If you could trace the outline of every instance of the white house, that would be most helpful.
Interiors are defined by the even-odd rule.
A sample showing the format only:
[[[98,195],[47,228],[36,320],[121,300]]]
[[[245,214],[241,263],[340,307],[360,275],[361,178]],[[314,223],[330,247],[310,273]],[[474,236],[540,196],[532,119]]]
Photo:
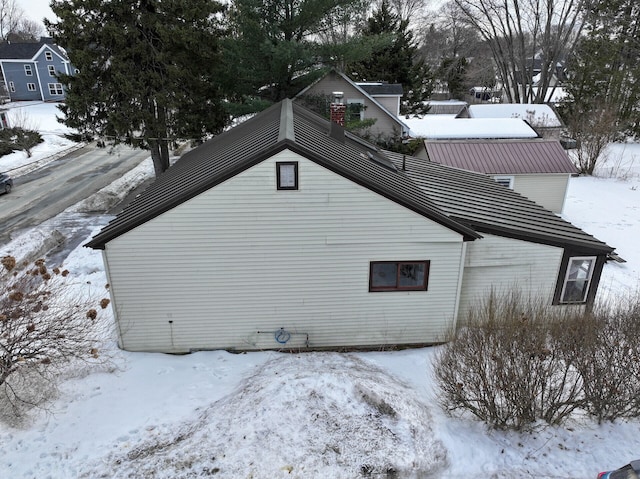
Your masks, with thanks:
[[[517,284],[555,304],[588,304],[594,297],[603,265],[612,248],[527,199],[482,175],[380,150],[287,99],[186,154],[133,201],[86,245],[102,250],[121,347],[128,350],[178,352],[218,348],[234,350],[330,348],[428,344],[442,341],[446,332],[488,288]]]
[[[516,191],[555,213],[562,213],[571,175],[577,174],[577,170],[558,140],[532,139],[534,140],[488,140],[428,141],[416,155],[441,164],[487,174],[499,183]]]
[[[543,138],[559,140],[565,130],[565,126],[555,110],[552,106],[545,104],[528,104],[503,103],[499,104],[486,104],[470,105],[467,109],[460,112],[458,118],[488,119],[509,118],[518,118],[524,120]]]

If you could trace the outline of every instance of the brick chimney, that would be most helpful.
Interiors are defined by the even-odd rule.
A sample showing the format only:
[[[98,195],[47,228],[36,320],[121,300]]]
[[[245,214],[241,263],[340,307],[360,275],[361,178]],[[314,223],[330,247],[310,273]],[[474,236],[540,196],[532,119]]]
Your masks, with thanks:
[[[345,123],[346,107],[342,101],[343,97],[343,92],[333,92],[333,101],[330,106],[330,118],[331,122],[335,123],[343,127],[344,127]]]
[[[346,111],[346,106],[343,102],[343,92],[332,92],[333,100],[330,106],[330,136],[335,139],[344,143],[344,130]]]

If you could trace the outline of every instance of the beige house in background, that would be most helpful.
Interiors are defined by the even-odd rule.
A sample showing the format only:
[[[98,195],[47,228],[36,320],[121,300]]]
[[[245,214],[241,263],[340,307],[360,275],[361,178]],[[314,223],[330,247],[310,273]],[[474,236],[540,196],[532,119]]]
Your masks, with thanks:
[[[515,191],[556,213],[562,213],[571,175],[577,174],[577,170],[558,141],[550,140],[492,140],[426,141],[424,150],[419,151],[417,156],[440,164],[486,174],[502,185]]]
[[[360,112],[360,120],[375,119],[375,123],[365,132],[374,137],[395,138],[404,137],[409,134],[409,127],[399,118],[402,89],[401,85],[376,82],[356,83],[344,74],[336,70],[332,70],[296,95],[294,101],[306,95],[314,96],[319,95],[332,98],[337,91],[342,94],[342,101],[347,107],[347,112],[350,105],[356,105]]]

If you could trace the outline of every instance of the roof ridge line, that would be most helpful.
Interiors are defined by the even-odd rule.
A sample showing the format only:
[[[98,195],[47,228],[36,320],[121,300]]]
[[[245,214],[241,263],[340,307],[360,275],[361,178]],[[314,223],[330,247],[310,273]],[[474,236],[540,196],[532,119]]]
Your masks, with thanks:
[[[282,105],[280,119],[280,127],[279,131],[278,142],[288,139],[295,142],[295,134],[293,122],[293,108],[291,99],[288,98],[283,100]]]

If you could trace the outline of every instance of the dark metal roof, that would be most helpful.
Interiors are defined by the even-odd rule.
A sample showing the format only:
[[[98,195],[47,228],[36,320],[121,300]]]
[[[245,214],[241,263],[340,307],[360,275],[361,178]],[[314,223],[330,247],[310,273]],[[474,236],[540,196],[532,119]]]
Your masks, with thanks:
[[[435,204],[452,218],[471,227],[480,233],[491,234],[561,247],[569,247],[584,254],[604,254],[612,252],[613,248],[592,236],[527,198],[497,183],[487,176],[477,173],[449,167],[425,160],[392,153],[387,153],[399,168],[404,161],[405,171]]]
[[[12,43],[7,42],[0,44],[0,59],[32,60],[45,43],[53,51],[66,60],[68,58],[61,49],[52,43],[50,39],[45,39],[38,42]]]
[[[394,95],[403,96],[403,89],[401,84],[375,83],[357,82],[356,84],[362,89],[372,96],[387,95]]]
[[[467,140],[463,141],[425,141],[425,147],[430,160],[444,165],[487,174],[550,174],[554,173],[575,174],[577,170],[558,141],[554,140],[488,140],[480,141]]]
[[[339,141],[329,135],[330,123],[323,118],[288,100],[284,100],[243,123],[209,141],[188,153],[159,177],[85,246],[102,249],[107,242],[194,197],[285,149],[291,150],[349,179],[463,235],[467,241],[482,237],[472,229],[450,218],[444,213],[403,173],[371,159],[368,152],[375,156],[381,153],[376,147],[345,131],[344,141]]]
[[[343,142],[330,135],[329,121],[288,100],[284,100],[234,128],[216,137],[188,153],[157,179],[85,246],[103,250],[106,243],[159,215],[286,149],[293,151],[340,175],[461,234],[466,241],[480,238],[483,231],[552,245],[581,247],[590,252],[611,252],[611,248],[531,201],[496,183],[486,176],[440,165],[424,160],[383,151],[345,131]],[[395,164],[395,168],[380,158],[385,156]]]

